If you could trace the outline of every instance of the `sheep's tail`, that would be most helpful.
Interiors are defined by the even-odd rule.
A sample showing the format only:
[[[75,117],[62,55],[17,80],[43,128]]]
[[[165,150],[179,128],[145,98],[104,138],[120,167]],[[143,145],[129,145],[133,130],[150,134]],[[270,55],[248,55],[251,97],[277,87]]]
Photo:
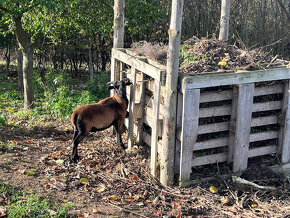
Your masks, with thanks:
[[[73,115],[71,119],[71,121],[74,127],[74,130],[76,130],[76,123],[78,118],[78,114],[77,113]]]

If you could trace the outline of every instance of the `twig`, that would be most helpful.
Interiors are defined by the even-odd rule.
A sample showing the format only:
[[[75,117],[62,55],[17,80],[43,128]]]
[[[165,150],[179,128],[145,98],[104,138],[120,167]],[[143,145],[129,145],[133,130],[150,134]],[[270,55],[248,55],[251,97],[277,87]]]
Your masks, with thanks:
[[[266,69],[268,67],[277,59],[278,55],[276,55],[270,62],[267,66],[266,64]]]
[[[143,215],[142,215],[133,211],[129,210],[125,208],[123,208],[117,205],[113,204],[109,202],[104,202],[107,204],[111,206],[113,206],[121,210],[121,211],[124,210],[122,211],[127,211],[128,212],[136,215],[142,217],[148,217]]]
[[[276,190],[276,188],[274,187],[266,186],[262,186],[252,182],[236,176],[232,176],[232,180],[235,182],[239,183],[253,186],[260,189],[271,190]]]

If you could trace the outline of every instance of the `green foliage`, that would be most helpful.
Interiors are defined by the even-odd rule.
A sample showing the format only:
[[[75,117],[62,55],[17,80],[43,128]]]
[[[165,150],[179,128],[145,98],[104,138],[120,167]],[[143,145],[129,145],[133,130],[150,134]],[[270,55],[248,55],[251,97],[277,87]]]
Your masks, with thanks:
[[[73,81],[71,77],[64,72],[61,72],[51,69],[45,72],[44,78],[38,71],[35,71],[36,84],[35,85],[36,89],[35,94],[40,100],[37,104],[39,106],[37,110],[41,114],[50,114],[63,119],[69,118],[72,112],[77,106],[94,102],[96,102],[104,98],[109,96],[109,92],[106,84],[109,80],[109,75],[106,71],[100,74],[91,82],[87,82],[86,84],[82,84],[72,85],[78,81]]]
[[[4,194],[8,197],[8,201],[4,202],[7,206],[7,212],[8,217],[69,217],[68,212],[69,208],[73,206],[71,205],[73,204],[67,203],[61,206],[54,206],[45,199],[43,199],[34,194],[21,193],[12,188],[4,183],[0,182],[0,197]]]
[[[7,121],[4,113],[1,112],[1,109],[0,111],[0,127],[3,127],[6,123]]]

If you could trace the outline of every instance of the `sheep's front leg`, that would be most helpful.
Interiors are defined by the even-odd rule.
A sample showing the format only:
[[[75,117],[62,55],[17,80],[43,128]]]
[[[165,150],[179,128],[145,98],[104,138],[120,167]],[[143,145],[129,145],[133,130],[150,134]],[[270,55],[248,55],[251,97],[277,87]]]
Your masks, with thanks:
[[[123,149],[127,149],[126,148],[122,141],[121,132],[120,128],[117,127],[119,126],[114,125],[114,128],[116,132],[117,141],[117,145],[122,147]]]

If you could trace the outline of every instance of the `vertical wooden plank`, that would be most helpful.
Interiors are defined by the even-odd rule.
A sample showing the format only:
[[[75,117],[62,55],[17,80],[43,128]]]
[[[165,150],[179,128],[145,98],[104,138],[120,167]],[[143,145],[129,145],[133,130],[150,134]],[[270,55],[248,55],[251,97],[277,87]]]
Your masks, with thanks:
[[[134,123],[134,118],[133,116],[135,107],[135,95],[136,77],[136,69],[132,67],[131,70],[131,80],[132,84],[130,88],[130,92],[129,109],[129,118],[128,135],[128,149],[130,150],[132,147],[134,143],[133,141]]]
[[[116,69],[116,63],[117,61],[114,56],[114,54],[112,51],[111,64],[111,81],[115,81],[116,79],[115,75]],[[110,93],[111,97],[114,93],[114,90],[112,89]]]
[[[228,156],[228,163],[232,162],[233,158],[233,153],[235,141],[236,125],[237,110],[238,104],[238,88],[239,87],[235,86],[233,88],[232,106],[231,118],[229,128],[229,139]]]
[[[290,82],[286,81],[285,82],[283,88],[283,98],[282,102],[281,111],[278,117],[278,123],[280,126],[280,131],[278,141],[278,147],[277,152],[281,154],[284,137],[284,132],[286,113],[287,108],[288,104],[289,93],[288,92],[289,87],[288,83]]]
[[[140,95],[139,110],[138,112],[141,118],[138,121],[138,126],[137,139],[136,137],[137,143],[141,143],[142,139],[143,128],[143,124],[144,118],[143,120],[144,109],[144,105],[145,89],[145,85],[143,81],[145,80],[145,74],[143,72],[139,72],[141,73],[141,77],[140,88],[139,93]]]
[[[158,136],[159,116],[160,102],[160,98],[161,82],[160,78],[154,80],[154,97],[152,102],[153,104],[153,122],[151,126],[151,170],[151,174],[154,176],[158,175],[157,174],[156,165],[157,167],[157,156]]]
[[[290,86],[289,81],[286,81],[284,87],[284,95],[282,108],[281,113],[282,117],[281,115],[282,122],[280,127],[279,144],[278,151],[282,152],[281,153],[281,162],[284,164],[286,164],[290,162],[290,92]]]
[[[244,170],[247,168],[249,147],[250,133],[252,113],[253,101],[254,87],[254,83],[245,84],[239,85],[238,101],[237,106],[236,130],[235,135],[235,142],[233,152],[233,172],[239,172]]]
[[[196,142],[198,131],[199,111],[200,89],[195,89],[191,90],[185,90],[183,97],[183,110],[181,140],[181,144],[180,167],[180,181],[181,183],[189,181],[190,177],[191,169],[191,165],[193,153],[193,147],[195,142]]]

